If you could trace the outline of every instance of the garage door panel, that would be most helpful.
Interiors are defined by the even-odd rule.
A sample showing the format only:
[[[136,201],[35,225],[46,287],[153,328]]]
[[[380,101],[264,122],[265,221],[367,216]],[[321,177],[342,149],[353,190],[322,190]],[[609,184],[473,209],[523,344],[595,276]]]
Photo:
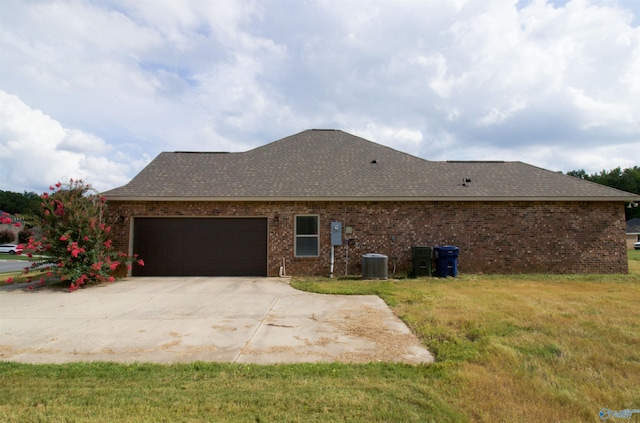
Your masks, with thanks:
[[[134,223],[134,250],[146,262],[144,267],[134,266],[133,276],[267,276],[267,220],[263,218],[135,218]]]

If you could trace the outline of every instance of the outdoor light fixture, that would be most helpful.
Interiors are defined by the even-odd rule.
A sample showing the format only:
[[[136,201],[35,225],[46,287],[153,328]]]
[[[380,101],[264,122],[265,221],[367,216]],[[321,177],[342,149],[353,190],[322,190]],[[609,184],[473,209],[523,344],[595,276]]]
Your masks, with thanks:
[[[627,206],[628,209],[631,209],[633,207],[638,207],[639,205],[639,203],[637,202],[632,202],[634,201],[630,202]]]

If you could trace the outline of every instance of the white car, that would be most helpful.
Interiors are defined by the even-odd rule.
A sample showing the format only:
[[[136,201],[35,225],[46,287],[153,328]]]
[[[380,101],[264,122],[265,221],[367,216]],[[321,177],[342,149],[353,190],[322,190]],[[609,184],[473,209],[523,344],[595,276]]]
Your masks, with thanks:
[[[640,241],[635,243],[634,244],[634,250],[640,250]]]
[[[19,247],[15,244],[4,244],[0,245],[0,253],[7,253],[12,255],[15,254],[22,254],[23,249]]]

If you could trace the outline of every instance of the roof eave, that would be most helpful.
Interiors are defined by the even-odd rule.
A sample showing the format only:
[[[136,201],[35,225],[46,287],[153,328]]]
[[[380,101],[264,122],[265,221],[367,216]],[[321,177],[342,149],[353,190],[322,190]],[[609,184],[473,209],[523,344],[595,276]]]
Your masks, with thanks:
[[[497,202],[514,201],[537,202],[544,201],[579,202],[623,202],[640,201],[640,196],[631,195],[627,196],[519,196],[399,196],[395,197],[387,196],[300,196],[226,196],[222,197],[216,196],[117,196],[107,196],[108,201],[147,202],[230,202],[234,201],[245,202],[298,202],[302,201],[351,202],[373,201],[384,202],[403,202],[410,201],[415,202],[444,201],[469,202]]]

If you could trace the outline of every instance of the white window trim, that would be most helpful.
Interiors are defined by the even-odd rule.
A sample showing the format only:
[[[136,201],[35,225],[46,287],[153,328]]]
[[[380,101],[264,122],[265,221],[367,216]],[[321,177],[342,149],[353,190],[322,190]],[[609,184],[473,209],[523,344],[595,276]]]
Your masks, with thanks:
[[[303,258],[308,257],[320,257],[320,219],[318,214],[298,214],[294,216],[294,256]],[[313,235],[298,235],[297,230],[297,217],[315,217],[317,222],[317,234]],[[299,237],[304,238],[317,238],[317,254],[313,255],[298,255],[297,246],[297,241]]]

